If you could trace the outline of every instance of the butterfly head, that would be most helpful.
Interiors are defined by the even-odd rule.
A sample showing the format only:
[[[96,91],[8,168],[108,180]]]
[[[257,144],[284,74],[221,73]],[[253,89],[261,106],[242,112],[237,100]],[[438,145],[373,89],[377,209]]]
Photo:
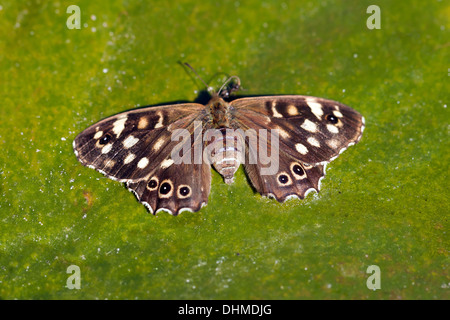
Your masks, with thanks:
[[[206,91],[213,97],[217,96],[223,99],[229,98],[233,93],[241,89],[240,83],[240,79],[236,76],[232,76],[228,78],[217,92],[215,92],[213,87],[209,86],[199,75],[195,70],[190,64],[185,62],[184,65],[191,69],[191,70],[202,82],[205,86],[206,87]]]

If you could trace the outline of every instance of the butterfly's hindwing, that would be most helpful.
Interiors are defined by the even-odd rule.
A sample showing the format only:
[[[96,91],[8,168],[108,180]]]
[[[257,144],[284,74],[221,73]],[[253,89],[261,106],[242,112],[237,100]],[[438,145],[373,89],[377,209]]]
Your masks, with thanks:
[[[276,147],[269,136],[265,136],[259,135],[258,139],[260,143],[253,147],[247,140],[246,156],[247,160],[244,166],[246,173],[255,189],[264,196],[275,198],[277,201],[282,202],[290,198],[296,198],[304,199],[309,192],[314,191],[318,192],[320,189],[320,182],[325,173],[325,165],[318,165],[314,166],[306,164],[288,154],[285,150]],[[263,153],[269,155],[270,161],[261,161],[261,153],[260,146],[266,144],[269,149]],[[249,159],[253,159],[253,162]]]
[[[201,207],[207,204],[208,198],[210,192],[211,178],[210,166],[206,163],[198,164],[185,164],[173,164],[164,169],[157,171],[144,180],[127,182],[127,186],[129,190],[134,192],[139,201],[145,205],[151,213],[155,214],[161,210],[169,212],[170,214],[177,215],[185,210],[194,212],[200,210]]]
[[[281,202],[291,198],[298,198],[303,199],[312,191],[318,192],[320,189],[320,185],[321,179],[324,177],[325,165],[309,166],[297,161],[293,160],[288,163],[282,163],[279,173],[275,175],[260,175],[260,167],[256,165],[245,164],[244,167],[249,178],[257,192],[264,196],[271,197]]]

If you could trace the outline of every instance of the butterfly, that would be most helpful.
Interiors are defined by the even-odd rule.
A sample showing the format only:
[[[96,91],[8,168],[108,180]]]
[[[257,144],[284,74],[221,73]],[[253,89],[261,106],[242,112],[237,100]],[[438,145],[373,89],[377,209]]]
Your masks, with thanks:
[[[217,170],[228,184],[233,182],[235,173],[241,164],[255,190],[264,196],[270,197],[282,202],[290,198],[305,198],[310,191],[319,191],[321,179],[325,176],[326,165],[346,149],[361,139],[365,124],[361,114],[342,103],[317,97],[297,95],[264,96],[239,98],[228,102],[231,93],[239,89],[241,80],[234,76],[217,93],[212,93],[210,101],[205,105],[197,103],[185,103],[135,109],[106,118],[82,131],[74,140],[73,147],[76,156],[82,164],[100,172],[109,178],[123,183],[152,214],[165,210],[174,216],[184,211],[196,212],[208,203],[211,185],[211,165]]]

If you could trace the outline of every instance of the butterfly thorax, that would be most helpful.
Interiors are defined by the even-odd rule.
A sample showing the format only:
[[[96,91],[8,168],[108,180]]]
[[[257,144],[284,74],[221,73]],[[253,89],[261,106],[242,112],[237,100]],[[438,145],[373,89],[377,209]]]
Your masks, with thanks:
[[[231,184],[234,180],[234,175],[241,163],[243,152],[243,146],[240,139],[235,133],[230,123],[232,118],[231,113],[232,108],[229,103],[222,99],[219,95],[215,94],[208,103],[206,108],[209,113],[211,122],[209,126],[213,130],[207,130],[206,135],[207,147],[211,150],[210,161],[218,172],[224,177],[224,181],[228,184]]]
[[[208,104],[206,108],[210,115],[212,123],[212,127],[217,129],[224,128],[230,128],[230,107],[229,103],[224,100],[218,95],[214,94]]]

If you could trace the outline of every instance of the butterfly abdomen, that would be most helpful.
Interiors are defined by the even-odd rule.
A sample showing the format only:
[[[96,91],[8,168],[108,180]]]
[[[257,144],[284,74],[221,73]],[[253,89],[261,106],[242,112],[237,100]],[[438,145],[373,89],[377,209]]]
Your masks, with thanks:
[[[216,170],[223,176],[225,183],[230,184],[234,181],[234,175],[243,160],[243,148],[241,140],[238,135],[234,134],[234,130],[229,128],[222,128],[220,129],[214,129],[206,131],[206,139],[207,143],[206,150],[209,156],[210,161]]]

